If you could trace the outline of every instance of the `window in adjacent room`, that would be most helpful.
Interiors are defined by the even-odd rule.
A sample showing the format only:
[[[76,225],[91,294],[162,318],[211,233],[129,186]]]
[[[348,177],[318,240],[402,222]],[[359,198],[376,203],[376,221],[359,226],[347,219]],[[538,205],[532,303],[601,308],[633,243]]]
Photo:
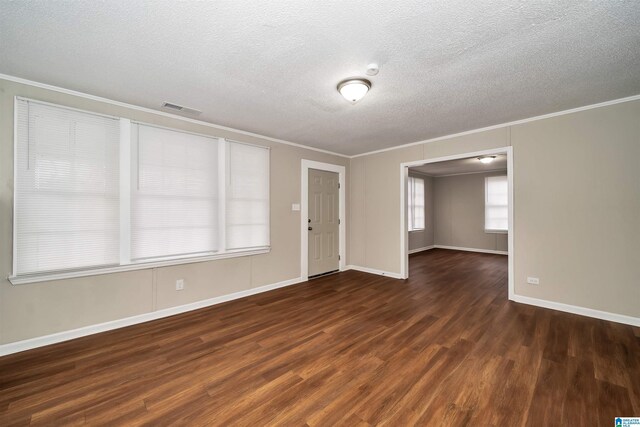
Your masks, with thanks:
[[[507,176],[494,176],[485,178],[485,232],[504,233],[508,232],[508,185]]]
[[[425,184],[424,179],[410,176],[408,182],[408,231],[424,230],[425,226]]]

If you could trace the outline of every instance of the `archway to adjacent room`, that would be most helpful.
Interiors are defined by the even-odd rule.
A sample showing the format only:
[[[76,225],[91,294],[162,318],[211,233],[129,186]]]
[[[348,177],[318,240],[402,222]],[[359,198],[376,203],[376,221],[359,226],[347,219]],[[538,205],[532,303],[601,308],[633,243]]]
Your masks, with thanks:
[[[506,254],[508,258],[508,295],[511,300],[514,293],[514,217],[513,158],[511,146],[487,150],[465,153],[449,156],[403,163],[400,168],[401,178],[400,228],[401,242],[401,277],[409,278],[410,239],[413,247],[422,232],[431,234],[432,240],[425,239],[426,243],[418,244],[419,248],[412,248],[413,252],[434,248],[453,249],[500,254]],[[485,247],[473,244],[467,245],[436,241],[433,218],[435,211],[432,204],[432,213],[427,212],[427,202],[421,204],[420,200],[426,200],[426,193],[434,190],[435,186],[444,187],[446,181],[474,181],[474,188],[480,188],[483,193],[476,196],[482,198],[484,206],[475,208],[476,214],[475,223],[482,222],[479,240],[497,241],[497,247]],[[494,167],[481,165],[480,158],[495,160]],[[448,216],[448,212],[440,210],[438,215],[442,218]],[[446,223],[445,229],[455,227]],[[443,190],[437,194],[446,194]]]

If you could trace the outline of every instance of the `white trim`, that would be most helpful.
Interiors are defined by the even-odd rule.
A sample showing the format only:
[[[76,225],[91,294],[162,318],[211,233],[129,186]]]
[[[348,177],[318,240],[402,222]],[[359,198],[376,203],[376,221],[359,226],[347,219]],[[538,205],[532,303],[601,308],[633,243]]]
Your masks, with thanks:
[[[549,309],[570,313],[598,319],[620,323],[640,327],[640,318],[613,313],[572,305],[540,299],[518,295],[513,295],[512,300],[516,302]]]
[[[18,174],[18,161],[17,157],[18,149],[18,112],[17,114],[18,106],[18,97],[14,97],[13,116],[14,123],[13,136],[13,180],[11,193],[12,197],[12,209],[11,213],[12,223],[12,272],[17,272],[17,230],[18,228],[16,212],[16,194],[15,189],[18,182],[17,176]]]
[[[6,355],[65,341],[107,331],[125,327],[179,314],[203,308],[241,298],[304,282],[300,277],[272,284],[237,292],[221,296],[174,307],[164,309],[116,320],[52,334],[6,344],[0,346],[0,356]]]
[[[270,246],[258,249],[250,250],[245,250],[227,251],[223,253],[206,255],[200,256],[182,257],[163,260],[149,261],[142,261],[135,263],[125,265],[101,268],[55,272],[39,274],[19,276],[9,276],[7,279],[14,285],[18,285],[65,279],[98,275],[161,267],[210,261],[229,258],[256,255],[270,252]]]
[[[507,238],[508,242],[508,298],[511,299],[515,296],[515,239],[514,241],[515,229],[514,225],[515,221],[514,206],[515,202],[514,193],[514,170],[513,151],[512,147],[508,147],[507,154],[507,159],[508,199],[508,227],[509,229]]]
[[[302,159],[301,162],[301,196],[300,227],[301,237],[300,241],[301,247],[301,271],[300,275],[304,280],[308,280],[308,178],[309,169],[314,169],[338,173],[339,177],[339,270],[344,272],[346,264],[346,207],[345,202],[346,184],[345,180],[346,174],[346,168],[343,166]]]
[[[406,207],[407,205],[408,189],[409,167],[404,167],[402,163],[400,166],[400,204],[401,208],[400,215],[400,264],[400,278],[407,279],[409,270],[408,263],[408,259],[409,243],[407,226],[408,220],[408,213]]]
[[[350,156],[322,149],[316,148],[246,131],[223,126],[158,110],[139,106],[109,99],[81,92],[50,85],[0,73],[0,79],[53,91],[82,98],[109,104],[143,112],[150,113],[199,125],[223,131],[232,132],[273,142],[305,149],[346,158],[350,158]]]
[[[407,180],[409,167],[451,160],[497,154],[507,154],[507,174],[509,190],[509,213],[508,254],[510,254],[508,261],[508,298],[511,300],[515,294],[514,273],[514,261],[515,257],[514,244],[514,195],[513,150],[511,146],[506,146],[497,148],[474,152],[453,155],[435,158],[406,162],[400,164],[400,222],[400,263],[401,270],[400,274],[401,278],[408,278],[409,269],[408,262],[408,233],[405,226],[407,217],[407,213],[405,207],[405,202],[407,191]]]
[[[223,138],[218,138],[218,170],[224,170],[224,179],[220,179],[219,172],[218,173],[218,243],[219,248],[227,249],[226,233],[227,223],[226,201],[227,185],[230,180],[230,170],[229,166],[230,162],[230,158],[227,158],[228,144],[227,140]]]
[[[346,270],[353,270],[383,276],[392,278],[397,279],[403,279],[400,274],[396,273],[364,267],[353,265],[346,266]]]
[[[433,245],[424,247],[418,248],[416,248],[408,250],[408,254],[412,254],[421,252],[433,249],[436,247]]]
[[[462,136],[488,131],[527,123],[531,122],[579,112],[633,101],[640,100],[640,94],[622,98],[603,102],[561,111],[500,124],[490,126],[437,137],[429,139],[405,144],[377,150],[354,155],[349,158],[355,158],[405,148],[417,145],[435,142]]]
[[[433,248],[443,249],[448,250],[454,250],[472,252],[503,255],[508,255],[508,251],[504,251],[494,250],[475,248],[461,247],[441,245],[434,245]]]
[[[119,170],[119,201],[120,205],[119,210],[119,221],[120,231],[119,235],[120,245],[120,264],[123,265],[129,264],[131,260],[131,213],[131,166],[132,128],[130,119],[119,118],[120,125]]]

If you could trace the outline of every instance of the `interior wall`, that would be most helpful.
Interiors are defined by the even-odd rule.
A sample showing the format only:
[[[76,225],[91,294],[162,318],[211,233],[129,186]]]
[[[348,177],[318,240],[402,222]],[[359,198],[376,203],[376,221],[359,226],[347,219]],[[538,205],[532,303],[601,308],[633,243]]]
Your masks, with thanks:
[[[386,272],[399,272],[400,251],[399,228],[400,180],[400,163],[420,159],[422,155],[422,146],[418,145],[351,159],[350,216],[349,226],[351,230],[348,248],[349,264]]]
[[[434,178],[434,219],[435,245],[448,246],[495,251],[508,251],[508,235],[504,233],[486,233],[484,228],[485,206],[485,178],[491,176],[506,175],[506,170],[501,172],[478,173]]]
[[[640,193],[639,189],[640,175],[640,101],[629,101],[507,127],[450,138],[353,158],[352,163],[352,190],[362,191],[364,195],[352,208],[351,222],[365,224],[351,230],[350,253],[358,254],[351,262],[365,267],[398,274],[400,270],[400,163],[472,152],[511,145],[513,149],[514,194],[515,294],[524,296],[640,318],[640,262]],[[539,277],[541,283],[535,287],[526,283],[527,276]]]
[[[515,277],[517,294],[636,317],[640,317],[640,178],[640,100],[514,126],[511,133],[515,162],[516,235],[515,240],[516,266]],[[527,276],[540,277],[540,286],[526,285]]]
[[[347,184],[349,188],[349,159],[293,146],[277,143],[257,137],[188,122],[182,120],[0,79],[0,345],[141,314],[298,278],[300,274],[300,212],[291,210],[291,203],[300,203],[300,184],[301,160],[306,159],[345,166]],[[15,95],[158,125],[271,147],[270,189],[271,205],[271,251],[267,254],[86,277],[12,286],[6,278],[11,274],[12,262],[13,140],[13,107]],[[185,279],[185,290],[175,292],[175,280],[179,278]]]
[[[425,190],[424,194],[425,198],[425,230],[409,231],[408,236],[409,242],[409,251],[430,247],[434,245],[434,195],[433,178],[410,170],[408,175],[424,179],[425,185]]]

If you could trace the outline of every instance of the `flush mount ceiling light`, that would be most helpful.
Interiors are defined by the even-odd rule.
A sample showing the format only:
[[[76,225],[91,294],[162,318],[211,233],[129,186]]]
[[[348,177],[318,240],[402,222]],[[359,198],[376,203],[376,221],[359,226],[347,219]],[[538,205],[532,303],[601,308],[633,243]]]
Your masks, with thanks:
[[[484,164],[488,164],[494,161],[496,157],[497,156],[483,156],[477,158],[480,162]]]
[[[338,84],[337,88],[343,97],[350,102],[355,103],[365,96],[368,91],[371,87],[371,83],[369,80],[360,78],[353,78],[342,81]]]

